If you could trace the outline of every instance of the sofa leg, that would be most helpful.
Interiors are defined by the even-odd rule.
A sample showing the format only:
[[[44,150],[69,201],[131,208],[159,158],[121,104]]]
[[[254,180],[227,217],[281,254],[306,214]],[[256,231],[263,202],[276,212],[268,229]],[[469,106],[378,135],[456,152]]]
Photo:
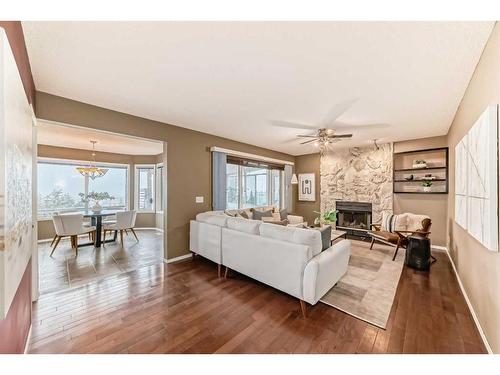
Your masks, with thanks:
[[[195,252],[191,252],[192,254],[192,260],[194,261],[196,256]]]
[[[372,239],[370,247],[370,250],[372,250],[375,240],[373,237]]]
[[[301,309],[302,315],[304,318],[307,318],[307,306],[305,301],[301,300],[299,300]]]
[[[222,270],[222,265],[220,264],[218,264],[218,278],[221,278]]]

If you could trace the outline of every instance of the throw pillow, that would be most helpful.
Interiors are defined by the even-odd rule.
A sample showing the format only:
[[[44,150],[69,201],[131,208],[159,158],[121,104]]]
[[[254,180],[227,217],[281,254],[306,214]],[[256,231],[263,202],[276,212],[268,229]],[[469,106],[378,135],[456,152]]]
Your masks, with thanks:
[[[403,214],[397,215],[392,214],[384,212],[382,214],[382,218],[381,229],[385,231],[393,233],[397,230],[404,230],[404,229],[406,225],[406,215]]]
[[[225,210],[224,213],[225,214],[228,216],[232,217],[236,217],[238,213],[233,211],[227,210]]]
[[[243,217],[241,218],[249,219],[249,217],[246,211],[242,210],[244,211],[239,212],[239,216]]]
[[[280,210],[279,212],[281,220],[289,219],[288,218],[288,216],[287,209],[282,209],[284,210]]]
[[[272,217],[272,210],[262,212],[260,211],[254,210],[253,213],[253,220],[262,220],[263,217]]]
[[[322,246],[322,251],[326,250],[327,249],[331,246],[331,232],[332,228],[330,225],[326,225],[326,226],[317,229],[321,232]]]

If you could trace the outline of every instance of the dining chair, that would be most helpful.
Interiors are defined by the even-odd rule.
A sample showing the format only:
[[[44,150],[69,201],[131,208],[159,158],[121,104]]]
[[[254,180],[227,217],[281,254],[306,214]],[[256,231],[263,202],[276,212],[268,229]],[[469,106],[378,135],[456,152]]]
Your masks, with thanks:
[[[53,247],[52,251],[50,255],[51,258],[60,241],[64,237],[70,237],[71,243],[71,247],[75,249],[76,253],[76,256],[78,256],[78,235],[83,234],[91,233],[93,238],[95,239],[95,232],[96,228],[92,226],[86,227],[83,224],[83,214],[64,214],[62,215],[55,215],[52,217],[56,234],[51,244]]]
[[[130,211],[116,212],[116,223],[112,224],[104,224],[103,229],[103,238],[105,244],[106,236],[106,232],[120,231],[120,239],[123,246],[123,232],[130,229],[137,241],[139,241],[137,236],[134,230],[136,218],[136,213],[135,209]]]

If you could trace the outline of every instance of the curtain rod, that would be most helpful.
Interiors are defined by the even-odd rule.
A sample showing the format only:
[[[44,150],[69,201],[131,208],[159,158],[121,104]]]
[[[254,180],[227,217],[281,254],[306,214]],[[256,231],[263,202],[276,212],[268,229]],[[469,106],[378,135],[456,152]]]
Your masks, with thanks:
[[[266,157],[254,154],[242,152],[234,150],[226,149],[218,147],[211,147],[210,150],[212,152],[220,152],[225,153],[232,156],[237,156],[245,158],[253,159],[259,161],[270,162],[278,164],[287,165],[294,165],[294,162]]]

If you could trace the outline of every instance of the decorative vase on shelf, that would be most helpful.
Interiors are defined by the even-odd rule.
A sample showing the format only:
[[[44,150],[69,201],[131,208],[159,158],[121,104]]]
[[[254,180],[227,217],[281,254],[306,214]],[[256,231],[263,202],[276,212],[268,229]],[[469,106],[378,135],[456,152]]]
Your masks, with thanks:
[[[94,213],[98,213],[102,211],[102,207],[97,200],[96,202],[95,200],[94,206],[90,208]]]

